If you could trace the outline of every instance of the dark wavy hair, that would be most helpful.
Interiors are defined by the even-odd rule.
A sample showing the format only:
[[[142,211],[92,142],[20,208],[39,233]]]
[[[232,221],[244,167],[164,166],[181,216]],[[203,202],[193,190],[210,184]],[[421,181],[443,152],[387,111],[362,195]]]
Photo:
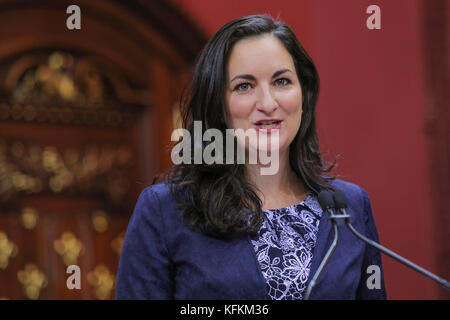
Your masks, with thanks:
[[[278,38],[293,58],[297,75],[301,85],[303,98],[301,125],[289,148],[289,162],[293,171],[312,191],[317,192],[316,186],[333,189],[329,182],[336,177],[327,177],[322,174],[328,172],[335,166],[336,161],[330,165],[321,159],[315,121],[315,110],[319,88],[319,78],[315,66],[291,29],[283,22],[273,20],[269,15],[252,15],[233,20],[222,27],[208,42],[198,58],[192,82],[188,92],[181,100],[181,116],[183,123],[183,128],[188,130],[193,137],[194,121],[201,121],[203,130],[214,128],[219,129],[225,136],[227,112],[225,104],[226,66],[231,50],[236,43],[244,38],[270,34]],[[193,230],[211,236],[224,239],[245,234],[256,235],[260,228],[263,220],[262,203],[256,192],[256,187],[245,179],[245,164],[195,164],[174,164],[166,173],[166,178],[182,212],[182,220]],[[202,148],[206,147],[207,143],[203,142]]]

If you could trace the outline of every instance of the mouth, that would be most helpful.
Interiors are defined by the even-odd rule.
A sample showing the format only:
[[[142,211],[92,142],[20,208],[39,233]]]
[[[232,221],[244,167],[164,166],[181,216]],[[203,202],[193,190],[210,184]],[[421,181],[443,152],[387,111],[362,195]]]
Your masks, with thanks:
[[[274,119],[269,119],[265,120],[262,120],[255,122],[255,125],[258,129],[263,130],[268,130],[270,133],[270,130],[275,129],[279,129],[281,126],[282,120]]]

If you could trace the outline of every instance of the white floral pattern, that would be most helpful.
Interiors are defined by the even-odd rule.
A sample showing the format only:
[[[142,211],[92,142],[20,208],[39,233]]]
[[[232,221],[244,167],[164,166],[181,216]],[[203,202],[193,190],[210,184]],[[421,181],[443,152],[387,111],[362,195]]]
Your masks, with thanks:
[[[308,278],[310,270],[320,219],[322,215],[322,210],[316,197],[310,193],[305,200],[298,204],[279,209],[269,210],[264,210],[265,218],[262,226],[257,236],[251,239],[262,272],[266,280],[268,286],[269,296],[274,300],[281,300],[302,299]]]

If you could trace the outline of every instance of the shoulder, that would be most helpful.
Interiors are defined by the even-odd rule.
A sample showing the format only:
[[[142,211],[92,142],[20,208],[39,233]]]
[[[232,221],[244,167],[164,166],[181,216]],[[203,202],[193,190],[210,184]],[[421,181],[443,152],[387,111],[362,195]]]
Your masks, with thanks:
[[[329,182],[331,185],[337,189],[339,189],[345,193],[348,198],[358,198],[363,199],[368,197],[368,195],[365,189],[358,185],[354,183],[347,181],[339,179],[336,179]]]
[[[181,189],[177,186],[170,187],[172,186],[166,181],[162,182],[145,187],[141,192],[136,204],[133,216],[137,216],[137,219],[147,221],[152,224],[159,223],[163,225],[168,224],[168,228],[177,222],[174,218],[178,217],[180,213],[178,206],[178,194]]]
[[[154,205],[165,206],[174,202],[175,200],[171,191],[171,189],[167,181],[164,181],[159,183],[148,186],[143,189],[139,197],[139,200],[144,200],[151,201]]]
[[[364,220],[366,220],[368,214],[371,214],[371,208],[370,203],[369,196],[365,189],[358,185],[354,183],[347,181],[339,179],[334,180],[329,182],[333,187],[342,191],[347,196],[348,207],[347,211],[356,218],[357,217],[364,217]]]
[[[174,202],[170,192],[169,188],[164,182],[145,187],[141,192],[138,198],[134,208],[133,213],[131,217],[130,224],[133,225],[142,226],[150,223],[154,223],[160,219],[161,213],[164,209],[165,212],[170,205],[170,204]]]

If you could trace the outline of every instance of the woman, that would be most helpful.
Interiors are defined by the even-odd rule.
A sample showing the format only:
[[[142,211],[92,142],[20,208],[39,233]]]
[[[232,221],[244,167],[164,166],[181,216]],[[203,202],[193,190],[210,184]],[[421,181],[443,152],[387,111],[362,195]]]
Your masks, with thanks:
[[[354,227],[371,239],[379,241],[367,193],[356,185],[322,175],[332,169],[321,158],[315,124],[315,109],[320,81],[314,64],[288,26],[265,15],[254,15],[234,20],[222,27],[206,45],[197,63],[189,96],[183,108],[184,129],[194,137],[195,121],[201,121],[203,132],[214,128],[225,134],[227,129],[255,130],[257,139],[236,139],[236,145],[245,149],[245,164],[221,162],[194,164],[194,160],[174,165],[168,173],[166,181],[148,187],[141,193],[129,224],[122,250],[116,289],[117,299],[302,299],[309,283],[334,237],[329,220],[318,204],[317,194],[324,189],[344,191],[349,201],[348,213],[352,215]],[[338,246],[311,294],[310,299],[386,299],[382,272],[379,288],[367,287],[367,268],[374,264],[382,270],[380,253],[356,239],[346,228],[341,228]],[[253,163],[249,162],[250,150],[266,151],[270,155],[277,154],[277,171],[269,176],[260,172],[269,165],[259,158]],[[224,146],[218,155],[224,159],[231,151]],[[209,143],[204,143],[199,146],[205,151]]]

